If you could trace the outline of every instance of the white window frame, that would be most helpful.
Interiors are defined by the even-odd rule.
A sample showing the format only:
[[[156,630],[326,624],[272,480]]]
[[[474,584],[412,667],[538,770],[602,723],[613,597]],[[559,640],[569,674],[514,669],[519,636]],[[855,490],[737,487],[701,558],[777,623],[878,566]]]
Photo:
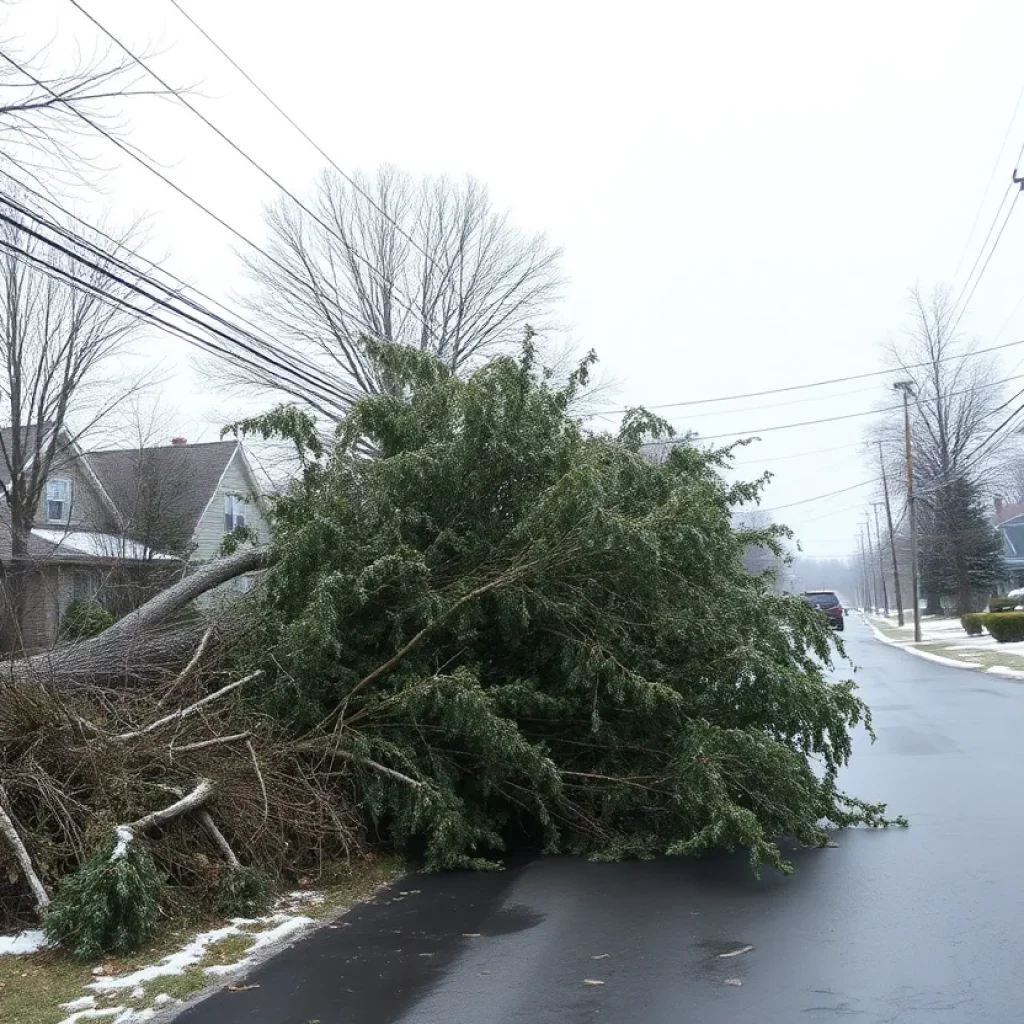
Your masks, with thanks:
[[[58,478],[47,479],[46,488],[46,514],[48,523],[61,523],[65,524],[69,522],[74,491],[73,482],[70,478]],[[51,504],[57,504],[61,504],[61,514],[55,517],[52,513]]]
[[[237,529],[244,528],[247,524],[248,503],[238,495],[230,494],[225,496],[224,513],[225,532],[230,533]]]

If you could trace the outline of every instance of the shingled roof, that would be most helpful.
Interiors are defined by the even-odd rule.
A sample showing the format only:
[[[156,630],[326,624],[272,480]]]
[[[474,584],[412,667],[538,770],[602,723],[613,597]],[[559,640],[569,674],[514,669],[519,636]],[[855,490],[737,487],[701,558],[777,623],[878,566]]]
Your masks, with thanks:
[[[142,482],[147,479],[164,482],[173,498],[173,515],[191,531],[196,527],[239,445],[234,440],[194,444],[174,445],[132,450],[99,451],[86,453],[85,458],[127,525],[135,521],[138,515]]]

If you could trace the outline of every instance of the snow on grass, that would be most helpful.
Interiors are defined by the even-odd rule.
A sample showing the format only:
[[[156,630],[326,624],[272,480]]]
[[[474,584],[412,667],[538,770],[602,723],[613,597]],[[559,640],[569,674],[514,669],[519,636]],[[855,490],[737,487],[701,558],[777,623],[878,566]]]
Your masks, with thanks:
[[[127,989],[133,990],[156,978],[183,974],[187,968],[197,965],[203,958],[209,946],[225,938],[239,933],[240,929],[237,925],[233,924],[200,934],[175,953],[170,954],[157,964],[148,966],[122,976],[102,977],[86,986],[98,992],[108,992]]]
[[[206,967],[206,973],[210,975],[220,975],[231,974],[254,963],[258,952],[282,942],[291,935],[303,931],[315,923],[310,917],[279,914],[269,918],[261,919],[261,923],[277,923],[261,933],[249,933],[255,939],[243,958],[235,963]]]
[[[41,930],[31,930],[18,933],[12,936],[0,936],[0,955],[26,955],[35,953],[45,948],[47,944],[44,934]]]
[[[80,998],[60,1005],[62,1009],[74,1012],[95,1008],[96,1001],[94,996],[84,996]]]
[[[77,1024],[81,1021],[110,1018],[121,1015],[125,1012],[124,1007],[117,1007],[98,1009],[87,1009],[72,1014],[60,1022],[60,1024]]]
[[[225,926],[198,935],[182,948],[157,963],[121,976],[100,977],[86,987],[101,993],[130,990],[133,998],[142,998],[145,984],[161,977],[182,975],[189,968],[201,965],[211,947],[228,938],[241,934],[254,940],[242,959],[233,963],[205,968],[207,974],[214,975],[232,974],[251,963],[258,952],[273,946],[313,925],[315,921],[308,916],[278,913],[267,917],[250,920],[239,918]],[[263,926],[261,931],[251,931],[253,924]],[[124,1018],[135,1022],[138,1017]]]

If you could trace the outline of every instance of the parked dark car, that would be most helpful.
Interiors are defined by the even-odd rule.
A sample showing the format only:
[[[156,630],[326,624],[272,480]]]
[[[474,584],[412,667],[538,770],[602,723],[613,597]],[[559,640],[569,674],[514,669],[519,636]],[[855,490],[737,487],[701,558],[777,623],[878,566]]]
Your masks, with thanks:
[[[831,591],[809,591],[803,595],[809,603],[824,613],[833,627],[841,632],[844,628],[843,608],[837,594]]]

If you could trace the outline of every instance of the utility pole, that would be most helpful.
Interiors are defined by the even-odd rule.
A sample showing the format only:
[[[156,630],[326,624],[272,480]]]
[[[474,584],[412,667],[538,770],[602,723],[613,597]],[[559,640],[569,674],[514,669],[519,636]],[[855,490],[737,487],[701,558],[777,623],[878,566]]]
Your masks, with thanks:
[[[863,606],[866,612],[869,604],[874,605],[870,580],[868,560],[865,552],[864,527],[862,523],[859,536],[859,542],[863,583],[864,601]],[[872,607],[872,614],[876,609]]]
[[[885,570],[879,522],[879,502],[872,502],[874,514],[876,541],[876,547],[878,558],[884,614],[887,618],[889,614],[889,605],[887,588],[885,578]]]
[[[904,626],[904,616],[897,554],[885,464],[883,455],[882,442],[878,441],[879,456],[883,487],[884,499],[893,568],[895,599],[897,609],[898,625]]]
[[[907,476],[907,495],[910,526],[912,587],[914,622],[914,640],[919,643],[921,639],[918,557],[916,515],[913,481],[913,470],[911,428],[909,410],[910,399],[913,395],[913,381],[902,381],[894,384],[893,388],[903,393],[905,429]]]
[[[872,568],[873,557],[871,549],[870,528],[866,526],[866,522],[861,524],[861,537],[863,568],[873,615],[878,612],[877,589],[874,578]]]
[[[881,606],[880,601],[880,593],[878,579],[875,575],[875,556],[871,533],[870,517],[866,512],[866,519],[865,523],[867,546],[867,553],[869,569],[869,574],[872,590],[872,598],[873,606],[876,611]]]

